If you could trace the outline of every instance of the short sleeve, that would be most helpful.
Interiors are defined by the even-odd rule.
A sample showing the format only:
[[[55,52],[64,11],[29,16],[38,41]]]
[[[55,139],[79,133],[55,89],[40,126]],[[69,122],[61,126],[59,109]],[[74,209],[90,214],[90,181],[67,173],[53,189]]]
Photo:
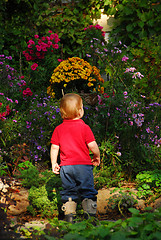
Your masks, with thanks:
[[[91,129],[88,125],[85,124],[85,135],[86,143],[89,144],[91,142],[95,141],[95,138],[93,133]]]
[[[58,130],[56,127],[52,135],[51,140],[51,144],[58,145],[59,147],[59,137],[57,129]]]

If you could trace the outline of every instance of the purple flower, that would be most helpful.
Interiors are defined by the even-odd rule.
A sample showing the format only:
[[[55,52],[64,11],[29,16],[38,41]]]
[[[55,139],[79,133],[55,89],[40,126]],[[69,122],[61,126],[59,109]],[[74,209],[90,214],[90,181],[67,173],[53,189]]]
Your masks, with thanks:
[[[134,67],[130,67],[132,68],[126,68],[125,74],[127,72],[133,72],[137,69]]]
[[[56,110],[57,113],[61,111],[60,110],[58,107]]]
[[[134,119],[137,118],[137,114],[132,114],[132,116]]]
[[[150,133],[150,129],[149,126],[146,130],[147,133]]]
[[[126,62],[129,58],[125,56],[122,58],[123,59],[121,60]]]

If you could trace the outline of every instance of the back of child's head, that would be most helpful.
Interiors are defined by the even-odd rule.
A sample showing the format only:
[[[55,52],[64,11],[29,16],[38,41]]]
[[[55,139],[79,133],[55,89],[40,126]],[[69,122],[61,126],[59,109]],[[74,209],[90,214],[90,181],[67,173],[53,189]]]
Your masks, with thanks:
[[[65,94],[61,100],[60,104],[60,108],[61,116],[63,119],[73,119],[78,117],[79,115],[79,110],[81,109],[82,105],[82,99],[78,94],[72,93],[68,93],[70,94]]]

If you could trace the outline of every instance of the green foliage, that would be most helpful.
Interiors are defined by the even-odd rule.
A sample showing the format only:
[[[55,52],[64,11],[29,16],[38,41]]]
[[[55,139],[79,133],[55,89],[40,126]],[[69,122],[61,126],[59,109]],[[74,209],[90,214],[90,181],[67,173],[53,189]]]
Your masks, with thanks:
[[[121,214],[121,215],[125,217],[126,213],[130,207],[134,207],[137,202],[137,201],[134,197],[130,192],[130,190],[127,194],[127,192],[123,192],[120,187],[119,193],[113,194],[114,195],[110,197],[108,203],[108,207],[119,211]],[[116,188],[113,192],[119,189]]]
[[[142,39],[146,37],[151,38],[149,37],[161,35],[160,34],[160,28],[161,20],[160,15],[161,11],[161,7],[160,3],[156,0],[145,0],[141,1],[139,0],[123,1],[109,0],[111,1],[107,1],[107,5],[105,7],[105,12],[109,15],[114,15],[114,16],[116,20],[116,25],[112,31],[112,35],[116,34],[115,35],[117,39],[121,40],[126,44],[131,44],[131,43],[136,45]]]
[[[39,173],[38,169],[34,166],[31,167],[27,169],[21,170],[20,169],[20,173],[19,178],[22,179],[22,185],[27,188],[31,188],[33,186],[37,187],[43,182],[42,178],[39,178]]]
[[[161,170],[155,169],[157,170],[149,171],[144,171],[140,173],[137,174],[136,179],[137,184],[138,188],[138,196],[141,197],[148,198],[150,194],[152,197],[152,195],[157,194],[158,197],[161,192]]]
[[[44,29],[48,29],[48,22],[44,19],[48,18],[50,13],[49,8],[49,3],[41,0],[34,1],[30,0],[26,0],[24,1],[20,0],[10,1],[2,0],[0,4],[0,9],[3,9],[0,23],[1,27],[0,26],[1,32],[2,40],[0,44],[0,50],[6,54],[10,54],[18,60],[22,51],[26,46],[26,41],[29,36],[36,34],[40,27],[43,32]]]
[[[97,190],[101,189],[105,187],[106,188],[115,187],[119,187],[121,182],[122,181],[124,180],[123,173],[121,173],[121,167],[117,167],[117,169],[113,164],[113,163],[110,164],[106,163],[103,167],[101,163],[101,169],[94,169],[94,181],[95,187]]]
[[[50,172],[51,173],[44,172],[43,174],[44,176],[43,177],[39,177],[40,181],[39,180],[36,188],[36,185],[31,187],[29,191],[29,197],[30,205],[28,208],[28,212],[29,210],[32,215],[41,214],[42,217],[48,217],[57,216],[58,214],[58,210],[60,203],[60,196],[58,191],[60,190],[61,182],[59,176],[55,176],[54,174]],[[37,180],[36,178],[35,181]],[[43,186],[42,184],[43,181]]]
[[[140,79],[139,79],[135,82],[135,86],[138,90],[140,92],[145,95],[148,93],[147,99],[150,101],[156,101],[160,102],[161,80],[161,53],[161,41],[157,37],[155,38],[145,38],[141,41],[140,42],[136,48],[132,47],[130,50],[134,57],[135,61],[135,66],[137,66],[138,70],[140,70],[144,76],[144,78]]]
[[[81,57],[81,46],[83,46],[83,37],[82,30],[87,26],[92,23],[91,17],[96,18],[100,16],[100,8],[104,6],[104,0],[100,2],[99,0],[91,1],[87,1],[81,0],[73,2],[68,1],[67,5],[59,1],[52,2],[39,0],[34,1],[32,0],[18,0],[10,1],[2,0],[0,3],[1,16],[0,17],[0,34],[1,38],[0,45],[0,51],[6,54],[10,54],[15,57],[15,65],[19,66],[18,62],[19,58],[21,61],[20,66],[20,70],[22,70],[22,63],[25,67],[26,65],[23,61],[22,55],[22,51],[27,47],[26,43],[28,39],[32,37],[36,34],[41,32],[45,34],[50,29],[59,33],[62,40],[62,54],[60,58],[65,59],[69,56],[78,56]]]
[[[118,240],[133,239],[141,240],[148,239],[153,239],[160,240],[161,236],[160,228],[161,228],[160,218],[161,216],[161,209],[156,210],[153,214],[148,208],[145,213],[142,214],[137,210],[133,208],[128,209],[132,213],[132,217],[125,220],[119,220],[115,222],[105,221],[97,222],[96,226],[92,225],[93,219],[85,220],[81,222],[78,222],[74,224],[68,223],[62,221],[58,221],[56,218],[50,221],[50,229],[46,230],[43,236],[38,235],[40,240],[42,236],[46,239],[53,239],[51,240],[60,239],[68,240],[66,239],[81,240],[95,240],[97,239],[102,240],[107,239],[111,240],[120,239]]]
[[[46,90],[46,88],[48,85],[49,80],[52,73],[53,68],[55,68],[58,64],[58,59],[60,56],[59,44],[60,38],[59,40],[58,34],[54,33],[53,34],[51,30],[49,30],[48,34],[44,35],[44,34],[40,36],[38,34],[34,35],[32,39],[28,40],[27,44],[27,48],[23,53],[26,59],[28,66],[28,68],[24,70],[28,73],[27,74],[31,87],[34,92]]]

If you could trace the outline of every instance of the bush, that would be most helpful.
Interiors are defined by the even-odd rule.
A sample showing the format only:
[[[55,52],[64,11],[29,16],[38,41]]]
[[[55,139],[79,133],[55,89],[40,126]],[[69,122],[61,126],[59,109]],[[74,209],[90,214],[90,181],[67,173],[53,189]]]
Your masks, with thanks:
[[[53,73],[50,80],[51,85],[49,86],[47,91],[49,95],[55,98],[55,97],[59,99],[62,93],[63,90],[65,93],[74,91],[79,92],[83,92],[88,93],[93,90],[95,92],[103,92],[103,87],[101,87],[101,85],[104,81],[101,76],[98,69],[94,66],[92,66],[87,62],[77,57],[72,57],[74,58],[69,58],[60,63],[58,67],[54,69]]]
[[[55,176],[55,175],[51,173],[52,174],[47,174],[48,176],[48,180],[47,178],[45,184],[36,187],[32,186],[29,191],[29,197],[30,205],[28,209],[29,210],[31,214],[41,214],[42,217],[49,217],[58,216],[59,213],[60,197],[58,190],[60,190],[61,184],[61,182],[59,176]],[[44,175],[46,175],[45,172]]]
[[[53,33],[50,29],[47,35],[40,36],[37,34],[31,39],[27,42],[27,50],[23,51],[23,53],[29,66],[26,70],[31,86],[34,91],[35,92],[46,89],[49,80],[52,73],[52,69],[58,65],[58,61],[60,56],[59,46],[59,42],[60,40],[57,33]]]

